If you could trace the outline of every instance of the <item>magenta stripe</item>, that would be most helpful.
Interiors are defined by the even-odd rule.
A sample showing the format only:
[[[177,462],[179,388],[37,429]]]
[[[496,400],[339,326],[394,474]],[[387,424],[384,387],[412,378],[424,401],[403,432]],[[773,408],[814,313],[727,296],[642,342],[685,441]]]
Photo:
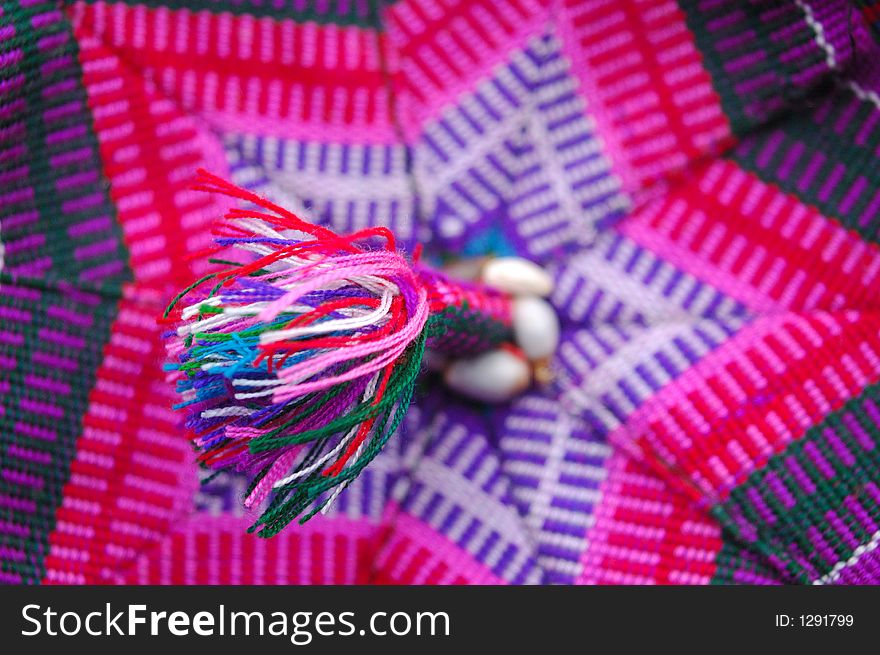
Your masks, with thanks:
[[[28,323],[32,321],[32,316],[30,312],[12,307],[4,306],[0,306],[0,319],[4,319],[21,323]]]
[[[785,466],[786,466],[801,488],[807,495],[811,495],[816,492],[816,487],[807,475],[795,457],[789,456],[784,459]]]
[[[0,343],[2,343],[13,346],[18,347],[22,346],[24,342],[24,338],[23,335],[3,330],[0,330]]]
[[[8,297],[12,297],[27,301],[39,302],[41,296],[38,290],[20,286],[4,285],[0,284],[0,293]]]
[[[835,471],[828,461],[818,448],[812,441],[804,445],[803,451],[810,459],[825,478],[829,480],[835,478]]]
[[[11,561],[22,562],[26,560],[26,555],[24,551],[7,545],[0,544],[0,560],[5,559]]]
[[[50,157],[50,162],[53,167],[60,167],[76,163],[80,163],[88,161],[93,157],[93,153],[89,148],[85,147],[72,150],[57,154]]]
[[[78,261],[112,253],[118,246],[116,238],[109,238],[104,240],[98,241],[75,249],[74,252],[75,259]]]
[[[69,38],[68,32],[64,31],[56,34],[52,34],[40,38],[37,42],[38,48],[42,51],[52,50],[62,46],[68,42]]]
[[[761,517],[763,521],[771,525],[775,524],[777,521],[777,517],[767,504],[756,488],[751,487],[746,492],[747,496],[758,513]]]
[[[24,498],[8,496],[4,494],[0,494],[0,507],[2,507],[16,511],[36,513],[37,507],[37,502]]]
[[[48,124],[69,116],[74,115],[82,111],[82,102],[78,100],[75,100],[70,102],[64,103],[52,108],[44,113],[44,118]]]
[[[17,254],[26,251],[45,247],[46,238],[45,234],[32,234],[18,239],[5,242],[5,248],[8,255]]]
[[[0,477],[8,481],[13,484],[29,487],[35,489],[42,489],[45,485],[45,481],[42,477],[7,468],[0,471]]]
[[[78,362],[74,359],[40,351],[35,351],[32,355],[32,361],[36,364],[62,369],[68,371],[74,371],[78,370],[79,366]]]
[[[14,230],[31,224],[39,220],[39,212],[36,210],[28,210],[26,211],[8,215],[2,220],[2,224],[5,230]]]
[[[10,573],[0,570],[0,583],[5,584],[14,585],[18,585],[22,584],[22,578],[18,574]]]
[[[112,220],[107,216],[101,216],[73,224],[68,227],[68,235],[74,238],[78,238],[94,232],[98,232],[109,231],[112,225]]]
[[[24,448],[15,444],[11,444],[7,449],[8,454],[21,460],[46,466],[52,465],[52,456],[48,453],[38,451]]]
[[[824,437],[831,447],[837,457],[847,466],[853,466],[856,462],[855,458],[843,442],[831,427],[826,427],[822,432]],[[844,423],[846,418],[847,414],[844,418]]]
[[[59,419],[63,418],[64,414],[62,409],[50,403],[38,401],[28,398],[21,398],[19,401],[19,407],[24,410],[32,413],[51,416],[53,418]]]
[[[853,515],[866,530],[868,533],[873,534],[878,531],[878,527],[864,507],[857,499],[852,496],[848,496],[843,501],[844,505]]]
[[[54,101],[55,97],[61,95],[75,92],[77,87],[77,80],[66,80],[53,85],[47,86],[42,90],[42,95],[46,101]],[[84,130],[82,134],[86,134]]]
[[[68,308],[56,305],[52,305],[47,310],[47,316],[82,327],[87,327],[93,325],[93,317],[89,315],[75,312]]]
[[[24,379],[25,383],[35,388],[51,392],[56,394],[69,395],[71,390],[69,384],[59,381],[29,373]]]
[[[48,27],[62,20],[62,15],[60,11],[55,10],[36,15],[31,20],[32,26],[36,29],[40,29]]]
[[[832,566],[838,562],[840,558],[827,542],[824,537],[816,526],[810,526],[807,531],[807,535],[811,542],[826,562]]]
[[[0,533],[20,537],[26,537],[29,535],[29,531],[27,527],[13,522],[0,519]]]
[[[60,331],[47,328],[39,328],[38,333],[39,339],[74,349],[83,349],[86,344],[85,339],[64,333]]]
[[[56,432],[43,427],[34,425],[30,423],[19,422],[15,424],[14,428],[16,432],[22,434],[38,439],[46,441],[55,441],[57,438]]]
[[[765,479],[768,486],[775,495],[779,501],[785,508],[789,510],[796,505],[796,499],[788,489],[783,482],[773,470],[767,472]]]
[[[870,452],[874,449],[875,443],[864,430],[855,417],[850,414],[845,414],[842,420],[845,426],[851,431],[861,447],[866,451]],[[863,401],[862,406],[868,416],[874,421],[875,425],[880,425],[880,410],[871,398],[867,398]]]
[[[860,545],[860,541],[855,537],[849,528],[836,512],[830,510],[824,515],[829,525],[835,532],[847,545],[850,549],[854,549]]]
[[[55,74],[66,69],[69,69],[73,67],[73,59],[69,54],[65,54],[52,59],[42,64],[40,68],[42,74],[45,77]]]
[[[65,282],[59,282],[59,289],[63,292],[64,296],[79,303],[94,307],[98,306],[103,301],[100,295],[82,290]]]

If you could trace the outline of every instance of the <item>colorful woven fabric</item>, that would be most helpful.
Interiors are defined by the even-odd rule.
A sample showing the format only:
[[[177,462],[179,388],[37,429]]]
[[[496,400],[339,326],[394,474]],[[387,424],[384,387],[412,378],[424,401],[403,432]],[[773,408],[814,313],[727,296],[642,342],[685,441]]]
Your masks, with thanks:
[[[85,1],[9,0],[0,4],[0,583],[790,584],[880,583],[880,161],[880,4],[872,0],[473,0]],[[264,540],[246,532],[257,516],[239,506],[249,481],[227,472],[212,478],[198,468],[165,371],[160,315],[176,292],[204,274],[212,224],[235,203],[191,189],[201,167],[342,233],[388,226],[407,253],[421,243],[430,262],[454,255],[520,254],[548,267],[557,282],[551,300],[563,323],[552,383],[536,387],[506,407],[484,407],[453,396],[431,373],[423,375],[400,430],[327,513]],[[473,297],[435,281],[443,301]]]

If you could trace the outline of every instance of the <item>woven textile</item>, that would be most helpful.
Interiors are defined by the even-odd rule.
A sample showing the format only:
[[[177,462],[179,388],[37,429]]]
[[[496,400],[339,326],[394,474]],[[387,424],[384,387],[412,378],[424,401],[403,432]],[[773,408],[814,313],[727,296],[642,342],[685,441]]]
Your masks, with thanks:
[[[880,4],[874,0],[242,0],[89,1],[4,0],[0,5],[0,583],[793,584],[880,583],[880,27]],[[264,540],[246,532],[255,517],[240,507],[249,482],[228,473],[209,478],[197,466],[162,365],[164,350],[156,319],[174,294],[204,272],[195,254],[211,244],[211,226],[232,201],[191,190],[200,166],[341,233],[387,225],[409,253],[420,243],[429,262],[455,255],[519,254],[545,265],[557,281],[551,300],[562,321],[562,341],[552,364],[554,379],[504,406],[485,407],[456,397],[426,372],[399,433],[325,514]],[[508,305],[484,308],[507,323]]]

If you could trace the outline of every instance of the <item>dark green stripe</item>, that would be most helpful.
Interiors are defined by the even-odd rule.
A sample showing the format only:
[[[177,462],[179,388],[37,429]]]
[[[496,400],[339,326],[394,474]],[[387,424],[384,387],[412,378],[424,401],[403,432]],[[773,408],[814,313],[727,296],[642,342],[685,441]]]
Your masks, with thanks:
[[[24,343],[20,346],[0,342],[0,357],[18,360],[14,370],[0,370],[0,378],[11,385],[11,391],[0,399],[4,412],[0,419],[0,456],[3,472],[14,471],[42,479],[42,489],[19,484],[5,475],[0,478],[0,496],[10,496],[37,504],[37,512],[0,507],[1,519],[29,529],[25,538],[0,534],[0,544],[27,551],[24,563],[0,557],[0,570],[19,574],[25,583],[39,583],[45,573],[43,562],[49,548],[48,539],[55,526],[55,514],[62,501],[63,486],[67,481],[88,405],[88,396],[95,383],[96,375],[117,309],[116,301],[105,297],[97,307],[81,304],[60,289],[41,289],[38,301],[23,301],[13,296],[13,287],[27,288],[12,281],[4,274],[0,274],[0,308],[14,308],[31,314],[30,322],[3,321],[3,330],[22,336]],[[84,340],[85,346],[79,350],[61,346],[40,339],[39,331],[43,327]],[[92,318],[92,325],[82,327],[50,317],[47,312],[51,306],[58,306]],[[25,378],[32,374],[66,384],[71,392],[65,395],[32,386]],[[49,402],[64,409],[61,419],[24,408],[21,402],[27,400]],[[15,427],[20,422],[50,430],[58,436],[53,442],[31,437]],[[50,455],[51,461],[47,463],[27,462],[9,452],[15,446]],[[75,369],[48,365],[33,360],[37,352],[75,362]]]
[[[759,555],[745,549],[742,545],[725,536],[722,547],[716,558],[716,571],[709,584],[719,585],[740,584],[762,584],[769,581],[778,581],[779,573]]]
[[[824,62],[818,48],[812,49],[807,56],[782,57],[792,50],[812,41],[814,36],[793,4],[788,6],[794,8],[769,22],[762,20],[761,14],[781,4],[777,1],[758,3],[742,3],[722,2],[708,9],[696,0],[678,0],[716,91],[720,96],[722,107],[730,122],[732,131],[739,136],[766,122],[806,95],[810,89],[794,81],[793,75]],[[779,83],[762,86],[757,93],[745,93],[736,88],[739,84],[756,78],[769,72],[777,76]],[[766,57],[760,63],[741,70],[732,70],[728,67],[741,56],[763,53]],[[720,49],[719,44],[729,37],[743,35],[751,32],[757,38],[732,49]],[[720,23],[713,23],[724,19],[735,11],[743,12],[745,20],[732,26],[719,27]],[[787,37],[784,41],[773,35],[783,29],[787,29]]]
[[[51,266],[45,272],[46,277],[66,281],[74,281],[87,270],[112,262],[125,262],[127,258],[121,232],[115,220],[115,210],[109,195],[109,185],[102,171],[102,164],[82,82],[78,47],[67,19],[36,29],[31,24],[33,17],[57,9],[55,3],[48,2],[24,8],[7,2],[0,24],[12,24],[16,31],[15,37],[2,43],[0,53],[22,48],[24,57],[18,62],[0,70],[0,80],[24,75],[25,85],[3,96],[4,105],[23,100],[26,105],[9,119],[0,122],[0,131],[24,121],[26,132],[24,140],[27,150],[21,158],[3,163],[0,172],[27,165],[30,171],[24,179],[3,184],[0,194],[17,189],[34,189],[33,199],[7,205],[0,214],[3,240],[6,244],[5,267],[12,270],[41,258],[51,258]],[[83,220],[96,217],[108,217],[109,228],[72,237],[68,230]],[[107,252],[95,257],[78,261],[75,249],[103,240],[115,241]],[[96,174],[95,182],[68,189],[58,189],[58,179],[77,174]],[[83,127],[82,135],[52,144],[46,142],[50,134],[66,127]],[[45,237],[45,244],[39,248],[14,252],[12,246],[17,240],[37,235]],[[36,223],[14,227],[4,217],[35,210],[39,215]],[[71,211],[64,203],[93,195],[97,195],[97,204],[80,211]],[[60,166],[53,166],[51,158],[82,150],[88,153],[85,158]],[[38,47],[38,40],[66,33],[66,42],[52,49],[41,52]],[[63,120],[46,122],[46,113],[64,106],[73,107]],[[47,75],[42,68],[60,57],[66,58],[68,63]],[[71,88],[48,98],[44,97],[46,90],[63,83],[71,83]],[[123,266],[111,278],[120,281],[131,278],[127,266]]]
[[[873,526],[865,525],[843,502],[849,497],[862,505],[875,524],[880,524],[880,507],[874,501],[866,485],[880,483],[880,428],[865,409],[865,401],[880,402],[880,385],[875,384],[807,432],[805,436],[771,458],[765,467],[749,476],[745,482],[732,491],[727,501],[713,508],[712,513],[732,535],[757,554],[775,560],[794,581],[808,583],[813,579],[807,568],[796,560],[801,554],[821,576],[836,562],[828,562],[815,546],[807,531],[814,528],[820,532],[833,550],[837,561],[848,559],[856,549],[837,537],[825,514],[832,510],[847,526],[859,543],[864,543],[872,536]],[[771,475],[775,475],[796,501],[789,509],[784,506],[768,482]],[[813,448],[817,449],[833,469],[832,479],[826,479],[808,452]],[[851,467],[831,447],[831,434],[835,435],[857,461]],[[865,449],[844,422],[845,417],[856,420],[872,447]],[[809,492],[786,464],[787,459],[797,462],[816,490]],[[773,522],[765,521],[750,496],[757,493],[776,518]]]
[[[864,225],[859,221],[865,209],[880,187],[880,168],[876,154],[880,145],[880,121],[864,134],[860,134],[867,120],[879,111],[869,101],[860,101],[849,88],[841,88],[809,110],[792,115],[778,125],[749,137],[732,152],[731,158],[744,169],[752,172],[765,181],[773,184],[807,204],[817,207],[822,214],[857,232],[865,241],[879,243],[880,211]],[[841,207],[842,202],[859,178],[864,178],[866,184],[857,201],[851,207]],[[809,184],[800,182],[816,154],[826,159]],[[825,197],[820,192],[832,173],[842,167],[843,175]],[[762,165],[759,161],[762,152],[773,139],[781,139],[774,155]],[[801,148],[803,153],[795,159],[795,166],[786,174],[782,166],[789,154],[798,155],[792,148]],[[838,132],[835,127],[841,119],[850,121]]]
[[[382,29],[381,12],[383,6],[394,3],[390,0],[327,0],[323,3],[316,0],[308,0],[306,8],[298,9],[300,3],[294,0],[185,0],[123,0],[123,4],[176,10],[207,11],[218,14],[225,13],[282,19],[289,19],[299,22],[310,22],[378,29]],[[93,3],[99,0],[84,0]]]
[[[4,413],[0,416],[1,496],[36,505],[35,513],[25,508],[0,506],[0,520],[28,531],[20,537],[0,530],[0,544],[27,553],[23,562],[11,557],[0,559],[0,570],[20,576],[27,583],[38,583],[45,575],[44,562],[64,486],[68,478],[97,371],[116,315],[120,284],[131,278],[125,246],[105,177],[82,82],[78,48],[67,19],[37,29],[31,25],[34,16],[58,9],[53,1],[25,8],[7,1],[0,23],[15,26],[16,35],[0,44],[0,53],[23,49],[22,61],[0,69],[0,80],[25,75],[26,85],[3,95],[3,104],[24,100],[24,106],[9,119],[0,123],[0,130],[23,120],[27,152],[20,160],[3,163],[1,173],[29,163],[29,176],[16,184],[2,184],[0,194],[16,189],[34,188],[34,200],[3,207],[0,217],[3,241],[8,245],[17,239],[38,233],[46,236],[46,244],[37,250],[15,254],[6,249],[6,271],[0,274],[0,307],[28,313],[27,320],[0,320],[0,329],[14,335],[10,342],[0,340],[0,357],[16,362],[13,368],[0,367],[0,381],[10,386],[9,392],[0,395]],[[32,262],[35,257],[50,257],[51,265],[39,280],[11,276],[9,270]],[[68,228],[86,217],[106,217],[110,223],[104,228],[76,238],[69,237]],[[120,262],[119,271],[95,284],[79,282],[84,271],[107,262]],[[56,181],[62,176],[93,171],[97,180],[72,190],[57,190]],[[84,127],[83,135],[51,146],[46,143],[47,134],[63,125]],[[77,248],[105,239],[111,246],[106,254],[79,262],[74,253]],[[43,327],[83,340],[82,347],[58,345],[39,336]],[[69,386],[69,394],[40,389],[27,380],[31,373]],[[60,419],[22,406],[27,401],[48,401],[64,409]],[[94,194],[98,203],[85,211],[63,211],[63,202]],[[27,210],[38,212],[37,222],[14,229],[7,221],[10,215]],[[88,326],[48,314],[54,305],[93,319]],[[75,163],[53,168],[50,157],[83,149],[87,156]],[[55,441],[31,437],[15,426],[20,423],[54,431]],[[65,44],[45,52],[39,51],[38,40],[60,33],[68,35]],[[69,104],[73,110],[64,121],[45,123],[45,111]],[[49,462],[31,462],[14,454],[16,447],[50,456]],[[82,302],[70,283],[91,289],[97,305]],[[45,76],[43,65],[59,57],[69,57],[69,61],[57,71]],[[72,86],[53,98],[44,98],[45,89],[64,81]],[[17,482],[15,475],[26,475],[42,482],[36,487]],[[33,360],[39,352],[54,359],[49,365]],[[74,363],[71,367],[56,365],[62,357]],[[33,297],[23,298],[15,291],[28,290]]]

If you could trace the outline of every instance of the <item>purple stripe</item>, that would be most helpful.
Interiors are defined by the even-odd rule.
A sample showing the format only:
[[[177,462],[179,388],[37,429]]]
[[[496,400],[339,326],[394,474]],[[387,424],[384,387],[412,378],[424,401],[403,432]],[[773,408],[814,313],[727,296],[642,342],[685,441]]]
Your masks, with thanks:
[[[30,373],[24,379],[25,383],[35,388],[51,392],[56,394],[69,395],[71,390],[69,384],[56,380],[40,376]]]
[[[39,328],[38,333],[39,339],[63,346],[75,349],[83,349],[86,345],[85,339],[67,334],[63,332],[46,328]]]
[[[834,584],[841,585],[863,585],[870,584],[875,585],[880,583],[880,548],[875,548],[870,551],[863,553],[855,562],[843,568],[839,573],[839,577],[835,580]]]
[[[840,559],[836,552],[834,551],[816,526],[810,526],[807,531],[807,535],[813,545],[828,565],[834,566]]]
[[[875,445],[874,441],[858,421],[856,417],[849,413],[845,413],[841,419],[845,426],[864,450],[869,452],[874,449]],[[868,415],[875,420],[877,425],[880,425],[880,417],[873,403],[870,399],[866,399],[862,406]]]
[[[64,413],[63,409],[51,403],[38,401],[28,398],[21,398],[19,401],[19,407],[23,410],[35,414],[45,416],[49,416],[56,419],[60,419],[64,417]]]
[[[47,316],[59,320],[76,325],[80,327],[90,327],[93,323],[93,318],[91,315],[78,313],[73,311],[68,308],[56,305],[52,305],[47,310]]]
[[[21,460],[46,466],[50,466],[52,462],[52,458],[51,454],[21,447],[15,444],[8,445],[6,453]]]
[[[4,306],[0,306],[0,319],[3,319],[23,323],[29,323],[32,319],[32,313],[12,307]]]
[[[847,215],[862,193],[867,185],[867,181],[864,176],[859,176],[851,186],[849,190],[843,198],[839,206],[839,212],[843,215]]]
[[[854,496],[848,496],[844,499],[843,503],[847,510],[858,520],[860,524],[869,534],[875,534],[878,530],[878,526],[864,507]]]
[[[803,451],[809,458],[819,471],[826,479],[830,480],[835,477],[835,473],[834,469],[819,449],[812,441],[804,445]]]
[[[0,506],[14,511],[29,512],[33,513],[37,511],[37,502],[25,498],[9,496],[4,494],[0,494]]]
[[[14,485],[26,486],[41,491],[47,482],[41,477],[12,469],[7,469],[0,470],[0,477]]]
[[[826,440],[829,444],[837,457],[848,467],[852,467],[856,462],[855,458],[834,430],[829,426],[824,429],[822,433]]]
[[[793,456],[789,456],[784,459],[784,463],[794,479],[805,493],[808,495],[812,495],[817,489],[809,477],[805,472],[798,461]]]
[[[836,512],[830,510],[824,515],[830,527],[834,530],[836,534],[840,536],[850,549],[854,549],[861,543],[854,535],[850,529]]]

